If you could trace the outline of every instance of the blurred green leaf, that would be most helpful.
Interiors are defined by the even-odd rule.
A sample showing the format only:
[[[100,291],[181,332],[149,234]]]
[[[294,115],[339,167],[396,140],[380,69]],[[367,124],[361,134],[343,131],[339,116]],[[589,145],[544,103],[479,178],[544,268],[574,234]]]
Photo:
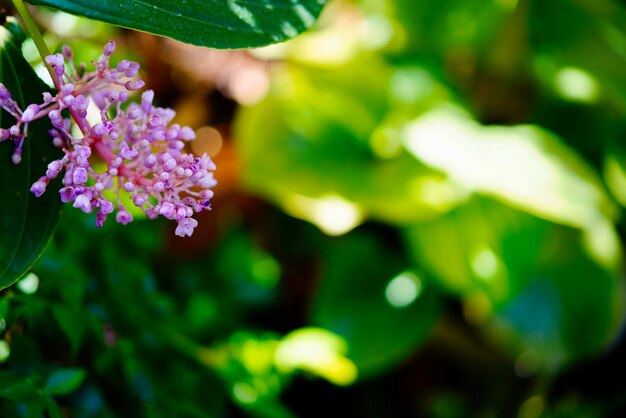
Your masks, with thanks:
[[[70,306],[58,304],[53,306],[52,307],[52,312],[59,326],[70,343],[73,355],[77,353],[85,335],[86,329],[86,319],[83,310],[76,306]]]
[[[470,53],[474,50],[479,50],[488,48],[499,33],[502,24],[512,11],[516,2],[473,0],[458,1],[454,0],[428,1],[396,0],[393,8],[389,8],[391,17],[397,20],[402,26],[404,38],[403,51],[414,52],[419,50],[421,55],[426,51],[440,55],[459,53]]]
[[[0,193],[3,207],[0,213],[0,289],[10,286],[24,274],[38,258],[48,242],[59,219],[61,203],[55,191],[61,179],[52,183],[49,191],[39,198],[35,197],[29,190],[32,184],[45,173],[47,165],[61,152],[53,146],[47,131],[51,124],[44,119],[29,124],[28,136],[23,145],[22,162],[18,165],[12,164],[13,143],[0,143]],[[13,24],[11,31],[0,26],[0,81],[5,85],[19,105],[24,108],[31,103],[38,103],[41,99],[41,93],[47,89],[22,56],[20,43],[24,36],[16,35],[17,28]],[[2,109],[0,113],[0,124],[5,128],[12,126],[16,121]]]
[[[274,89],[264,101],[239,113],[236,122],[238,145],[242,157],[244,181],[252,190],[280,203],[287,212],[315,223],[325,232],[336,235],[346,232],[360,223],[367,216],[393,223],[403,223],[432,218],[448,210],[460,199],[456,190],[446,183],[444,177],[420,163],[403,149],[400,142],[400,130],[409,117],[430,103],[445,98],[445,91],[434,87],[434,83],[423,70],[395,70],[375,56],[362,56],[347,64],[327,69],[287,66],[277,69],[274,75]]]
[[[360,376],[370,376],[385,371],[399,363],[419,347],[438,318],[441,306],[439,296],[420,275],[406,271],[407,265],[397,253],[370,235],[354,232],[333,242],[327,249],[325,259],[325,269],[320,286],[312,307],[311,320],[313,324],[329,330],[345,339],[348,345],[347,357],[355,362]]]
[[[619,2],[608,0],[557,0],[548,2],[529,2],[529,38],[534,55],[533,64],[537,75],[547,89],[553,91],[566,100],[585,102],[594,102],[601,101],[615,105],[623,112],[626,108],[626,91],[622,88],[626,83],[626,75],[623,71],[626,60],[626,11]]]
[[[76,390],[82,383],[86,376],[85,370],[73,368],[66,368],[64,369],[58,369],[52,372],[48,378],[44,390],[47,395],[66,395]]]
[[[249,2],[231,0],[226,3],[215,0],[187,0],[175,2],[165,2],[158,0],[145,0],[141,1],[125,0],[114,2],[105,0],[27,0],[32,4],[43,5],[55,8],[71,13],[106,22],[171,38],[196,45],[218,48],[239,48],[261,46],[286,40],[295,36],[313,24],[328,0],[269,0]]]
[[[507,203],[549,220],[584,229],[591,227],[600,218],[615,218],[617,208],[606,192],[598,176],[588,164],[555,136],[538,127],[530,126],[502,127],[484,127],[473,121],[465,114],[453,108],[431,110],[407,126],[404,138],[407,149],[419,159],[436,169],[443,171],[454,181],[473,191],[493,196]]]
[[[46,399],[43,393],[38,387],[34,385],[30,378],[23,379],[12,373],[0,373],[0,398],[8,399],[16,403],[24,405],[24,418],[40,418],[46,407]]]
[[[64,418],[62,413],[59,407],[55,401],[50,397],[46,397],[44,402],[45,402],[46,409],[50,418]]]
[[[406,230],[407,241],[417,262],[435,277],[441,286],[463,300],[466,319],[478,324],[489,324],[497,339],[505,340],[517,355],[529,349],[537,357],[541,367],[552,370],[573,359],[587,356],[606,347],[615,336],[624,313],[623,285],[619,280],[618,272],[599,263],[590,254],[586,247],[584,234],[577,230],[557,225],[487,199],[476,198],[434,222],[416,225]]]
[[[545,243],[549,236],[550,223],[535,217],[486,199],[474,198],[438,220],[414,225],[405,230],[408,244],[414,255],[416,263],[432,274],[443,288],[461,298],[472,297],[476,291],[487,296],[489,310],[494,305],[499,306],[519,293],[528,284],[533,264],[552,254],[547,251]]]

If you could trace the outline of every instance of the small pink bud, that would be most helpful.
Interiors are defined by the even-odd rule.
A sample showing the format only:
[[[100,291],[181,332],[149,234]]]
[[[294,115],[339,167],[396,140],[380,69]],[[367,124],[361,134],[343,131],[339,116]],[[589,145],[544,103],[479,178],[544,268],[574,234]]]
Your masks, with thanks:
[[[135,188],[135,184],[129,181],[124,184],[124,189],[128,192],[132,192]]]
[[[134,80],[127,82],[125,85],[126,89],[131,90],[129,91],[138,90],[144,87],[145,83],[141,80]]]
[[[157,181],[153,186],[153,191],[159,193],[163,191],[165,187],[163,182],[159,181]]]
[[[37,181],[31,186],[30,190],[36,197],[40,197],[45,192],[47,184],[45,180],[43,180],[47,178],[43,177],[41,179]]]
[[[74,184],[82,184],[86,183],[88,179],[88,175],[86,169],[82,167],[79,167],[74,170],[72,177]]]
[[[114,40],[110,40],[104,47],[104,55],[107,56],[107,57],[112,55],[115,49],[115,44]]]
[[[100,211],[104,214],[108,214],[114,211],[114,207],[113,203],[105,199],[103,199],[98,202],[100,207]]]
[[[123,208],[118,208],[118,211],[116,215],[116,221],[121,224],[125,225],[131,222],[132,222],[133,218],[131,214],[122,207]]]
[[[170,202],[163,202],[159,211],[160,214],[168,218],[169,218],[173,215],[175,210],[175,206]]]
[[[146,167],[147,168],[151,168],[155,166],[157,161],[157,159],[154,154],[150,154],[146,159],[144,164]]]
[[[61,93],[64,95],[71,95],[73,92],[75,87],[74,84],[70,83],[66,83],[68,84],[63,85],[61,89]]]
[[[36,115],[39,111],[40,110],[39,106],[35,104],[30,104],[24,111],[22,115],[22,120],[23,122],[28,123],[34,120]]]
[[[138,195],[134,195],[132,199],[135,206],[140,207],[144,205],[145,201],[146,200],[142,197]]]
[[[62,55],[57,53],[57,54],[48,55],[45,60],[47,64],[48,64],[52,66],[64,66],[64,59]]]
[[[171,158],[170,159],[166,161],[164,165],[164,169],[167,171],[171,171],[172,170],[176,167],[177,163],[175,159]]]
[[[64,57],[67,61],[71,61],[73,56],[73,53],[70,47],[66,45],[65,44],[62,48],[62,52]]]
[[[180,133],[181,139],[188,141],[195,139],[196,135],[194,131],[189,127],[185,126],[186,127],[182,127]]]

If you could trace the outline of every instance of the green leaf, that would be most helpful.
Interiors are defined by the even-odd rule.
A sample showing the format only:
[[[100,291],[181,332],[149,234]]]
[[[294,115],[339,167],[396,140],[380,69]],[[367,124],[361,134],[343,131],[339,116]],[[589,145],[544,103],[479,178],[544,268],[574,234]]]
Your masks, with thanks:
[[[70,342],[72,354],[76,354],[84,338],[87,325],[85,317],[83,314],[84,310],[75,305],[67,305],[55,304],[52,308],[52,312],[59,326]]]
[[[408,223],[436,217],[450,209],[459,199],[455,189],[448,184],[444,176],[419,162],[401,146],[400,129],[408,119],[405,114],[416,115],[414,100],[425,106],[444,95],[424,71],[392,68],[377,57],[365,55],[339,67],[327,69],[291,65],[277,68],[271,92],[265,100],[252,107],[241,109],[236,121],[237,139],[242,162],[242,174],[245,184],[251,189],[280,204],[288,214],[310,221],[332,236],[345,233],[368,217],[396,224]],[[421,93],[421,87],[410,84],[416,80],[429,84],[431,93]]]
[[[480,0],[467,0],[459,2],[454,0],[432,1],[396,0],[395,7],[387,9],[391,16],[403,29],[402,35],[406,37],[404,50],[414,56],[418,53],[422,56],[428,52],[436,56],[454,48],[470,48],[474,50],[492,49],[494,36],[498,36],[501,21],[511,12],[512,8],[499,3]]]
[[[483,127],[456,108],[440,108],[429,112],[408,125],[404,133],[404,144],[411,153],[429,166],[444,172],[454,181],[473,191],[494,197],[508,204],[549,220],[582,229],[590,228],[599,218],[614,218],[618,208],[607,194],[598,175],[586,162],[556,136],[539,127],[528,125],[510,127],[498,126]]]
[[[46,399],[41,390],[33,384],[31,377],[23,378],[11,372],[4,372],[0,374],[0,398],[9,399],[14,402],[25,406],[25,418],[41,418],[46,404]]]
[[[312,309],[312,324],[329,330],[344,338],[348,345],[347,357],[354,361],[361,377],[382,372],[403,360],[423,342],[440,313],[440,300],[437,294],[419,274],[406,270],[406,263],[392,250],[371,236],[360,233],[352,233],[333,242],[326,256],[326,270]]]
[[[608,0],[557,0],[548,2],[529,3],[528,36],[534,55],[534,67],[537,77],[547,91],[552,90],[563,99],[574,102],[587,103],[601,102],[615,106],[622,113],[626,107],[626,92],[622,87],[626,82],[626,75],[623,70],[626,60],[621,46],[626,42],[626,11],[621,3]]]
[[[84,369],[66,368],[64,369],[58,369],[51,373],[44,388],[45,393],[49,395],[66,395],[76,390],[82,383],[87,374]]]
[[[464,313],[469,322],[485,326],[500,341],[506,342],[515,355],[529,352],[538,367],[552,370],[567,361],[591,355],[606,347],[616,335],[625,311],[623,286],[620,282],[620,273],[597,262],[586,247],[585,233],[576,229],[552,223],[489,199],[475,198],[433,222],[416,225],[406,230],[407,243],[418,263],[448,292],[460,298],[464,306]]]
[[[415,261],[434,277],[445,290],[464,299],[470,299],[479,294],[487,296],[489,306],[498,306],[509,300],[528,284],[528,267],[542,257],[543,244],[548,234],[547,228],[550,224],[540,219],[487,199],[475,198],[435,221],[415,225],[406,229],[405,233],[409,246],[415,256]]]
[[[17,166],[10,161],[13,150],[12,143],[6,141],[0,144],[0,194],[3,208],[0,212],[0,289],[10,286],[22,276],[38,258],[48,242],[57,223],[60,213],[61,203],[56,192],[59,188],[60,180],[51,183],[47,192],[40,198],[35,197],[29,190],[32,184],[45,173],[47,164],[56,158],[60,151],[54,147],[47,131],[50,127],[48,120],[40,120],[29,124],[28,135],[23,147],[22,162]],[[0,80],[9,90],[13,97],[22,108],[31,103],[41,103],[41,93],[47,88],[23,58],[16,33],[3,27],[0,30]],[[13,117],[3,110],[0,113],[1,126],[7,128],[15,123]]]
[[[45,402],[46,409],[50,418],[63,418],[63,415],[59,407],[55,401],[50,397],[46,397],[44,402]]]
[[[160,0],[123,0],[119,1],[101,0],[29,0],[31,4],[44,5],[75,14],[129,28],[168,37],[191,44],[216,48],[239,48],[263,46],[292,38],[308,28],[315,22],[327,0],[257,0],[253,1],[231,0],[226,1],[214,0],[184,0],[180,1]]]

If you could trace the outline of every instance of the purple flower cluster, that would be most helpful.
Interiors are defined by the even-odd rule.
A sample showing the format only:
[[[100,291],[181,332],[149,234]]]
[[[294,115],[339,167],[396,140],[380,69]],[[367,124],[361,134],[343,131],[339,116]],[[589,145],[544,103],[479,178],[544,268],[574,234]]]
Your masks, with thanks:
[[[84,65],[75,66],[70,48],[64,46],[63,53],[48,56],[45,61],[53,70],[57,94],[43,93],[43,104],[30,104],[22,111],[5,86],[0,83],[0,106],[16,118],[16,124],[8,129],[0,129],[0,141],[11,139],[16,146],[12,159],[16,165],[21,161],[22,146],[27,136],[28,123],[47,116],[54,127],[50,131],[55,145],[64,151],[63,157],[50,163],[45,174],[30,189],[38,197],[44,193],[49,182],[62,174],[63,187],[59,190],[61,201],[69,203],[87,213],[97,210],[96,221],[99,228],[116,207],[116,221],[125,225],[134,219],[119,197],[126,193],[134,205],[144,211],[149,219],[160,216],[177,221],[176,236],[191,236],[198,223],[192,217],[194,213],[209,209],[216,181],[213,175],[216,166],[206,154],[199,157],[184,152],[185,143],[195,138],[194,130],[170,123],[176,114],[172,109],[155,107],[153,103],[154,93],[149,90],[142,94],[140,103],[131,103],[124,107],[129,92],[140,89],[144,86],[144,82],[136,78],[139,68],[137,63],[124,60],[112,67],[109,59],[115,48],[114,41],[105,44],[103,53],[95,64],[95,71],[87,72]],[[92,115],[88,118],[88,110],[96,115],[95,122]],[[74,123],[78,129],[71,129]]]

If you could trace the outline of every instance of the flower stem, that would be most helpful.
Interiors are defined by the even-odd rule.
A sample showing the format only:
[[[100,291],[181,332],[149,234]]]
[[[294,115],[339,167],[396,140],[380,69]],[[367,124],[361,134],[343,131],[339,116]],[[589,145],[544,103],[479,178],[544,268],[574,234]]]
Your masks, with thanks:
[[[54,84],[57,89],[60,89],[60,85],[58,77],[50,65],[46,64],[46,57],[51,54],[43,39],[43,37],[23,0],[12,0],[15,7],[24,22],[27,30],[31,36],[41,57],[44,64],[49,72]]]

